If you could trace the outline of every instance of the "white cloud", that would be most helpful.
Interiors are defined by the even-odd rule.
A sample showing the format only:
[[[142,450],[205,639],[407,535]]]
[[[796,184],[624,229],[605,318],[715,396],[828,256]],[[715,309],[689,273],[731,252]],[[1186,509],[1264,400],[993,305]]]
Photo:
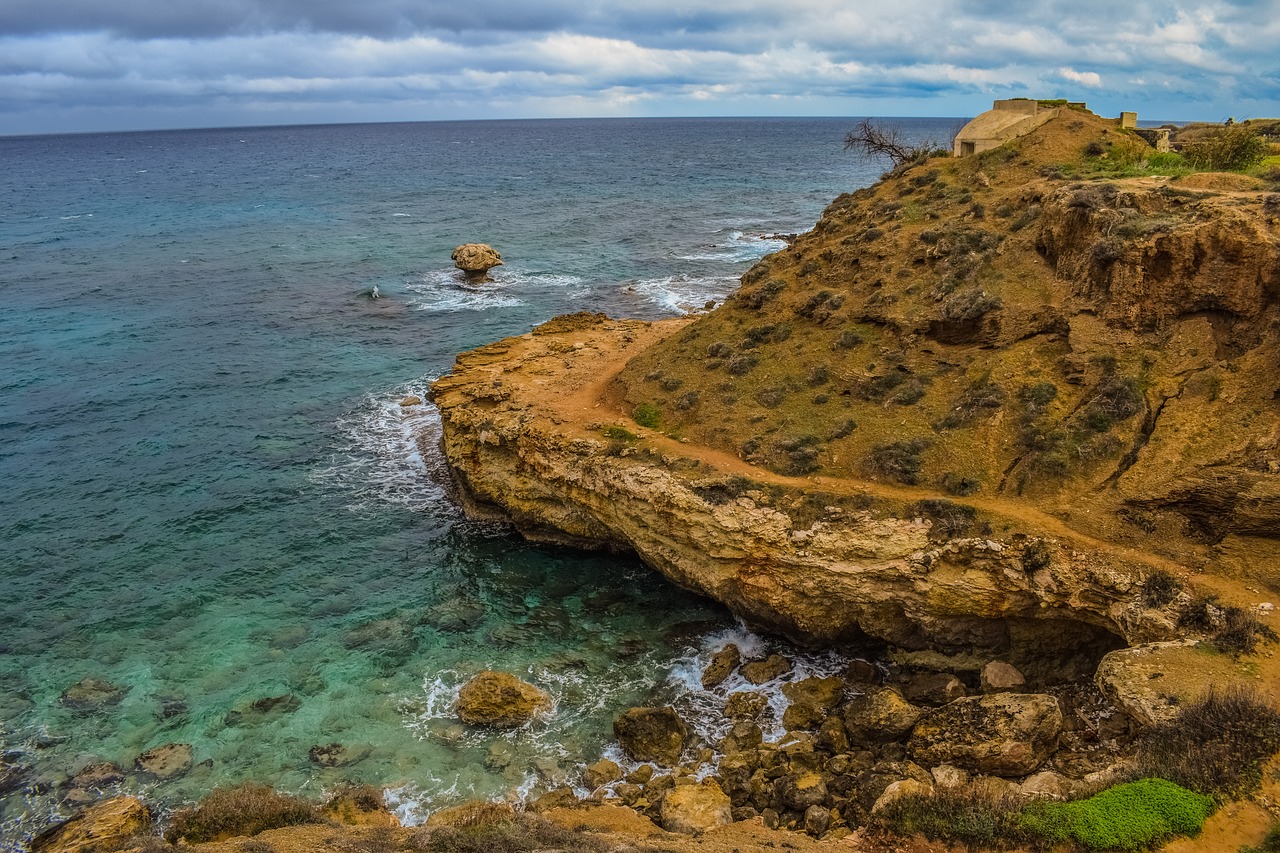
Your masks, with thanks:
[[[1081,72],[1069,67],[1063,67],[1059,69],[1059,76],[1068,81],[1082,85],[1095,88],[1102,86],[1102,78],[1097,72]]]

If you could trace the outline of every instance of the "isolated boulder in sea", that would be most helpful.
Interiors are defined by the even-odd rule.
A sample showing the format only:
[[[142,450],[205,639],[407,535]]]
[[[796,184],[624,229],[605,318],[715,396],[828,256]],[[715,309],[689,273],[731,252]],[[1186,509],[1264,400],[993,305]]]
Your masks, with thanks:
[[[636,761],[652,761],[665,766],[673,766],[677,764],[689,733],[688,727],[673,708],[636,707],[625,712],[614,721],[614,732],[626,756]]]
[[[122,849],[130,839],[150,829],[152,820],[150,810],[134,797],[118,797],[94,805],[78,816],[44,831],[31,841],[32,853],[93,853]]]
[[[789,672],[792,668],[791,662],[783,656],[778,654],[773,654],[763,661],[755,661],[745,664],[741,668],[742,675],[750,683],[757,686],[773,680]]]
[[[1031,773],[1053,753],[1063,726],[1063,716],[1056,699],[1050,695],[1001,693],[977,697],[965,697],[936,710],[917,723],[908,742],[908,751],[913,760],[926,766],[950,764],[972,772],[1000,776],[1022,776]]]
[[[184,774],[191,768],[193,761],[193,750],[191,745],[182,743],[171,743],[149,749],[136,758],[134,764],[139,771],[160,779],[169,779]]]
[[[724,682],[740,664],[741,656],[739,648],[734,644],[730,643],[715,654],[703,672],[701,680],[704,689],[710,689]]]
[[[483,281],[487,279],[487,274],[490,269],[503,264],[500,253],[487,244],[474,243],[457,246],[453,251],[451,257],[457,268],[463,271],[469,281]]]
[[[620,780],[623,776],[622,770],[618,764],[609,759],[601,759],[601,760],[584,768],[583,773],[583,783],[588,789],[593,790]]]
[[[551,697],[545,692],[507,673],[484,670],[462,686],[456,707],[459,718],[466,724],[503,728],[513,728],[524,724],[551,706]]]

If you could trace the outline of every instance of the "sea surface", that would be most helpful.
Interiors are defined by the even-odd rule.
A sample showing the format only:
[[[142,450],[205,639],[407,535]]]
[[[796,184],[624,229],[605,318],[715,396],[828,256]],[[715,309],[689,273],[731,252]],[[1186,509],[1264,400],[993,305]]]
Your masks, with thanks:
[[[469,796],[519,797],[577,780],[580,768],[610,750],[612,718],[629,705],[673,702],[713,736],[725,696],[740,683],[702,692],[697,676],[708,655],[730,638],[759,654],[782,645],[750,633],[719,606],[676,588],[631,557],[529,546],[502,526],[466,521],[442,487],[435,411],[399,403],[448,370],[457,352],[528,329],[560,313],[587,310],[648,319],[678,315],[724,297],[756,259],[784,247],[777,235],[807,230],[834,196],[871,183],[885,167],[841,150],[853,118],[508,121],[290,127],[0,138],[0,747],[11,790],[0,792],[0,849],[13,849],[87,798],[130,791],[168,808],[245,779],[316,797],[347,780],[382,785],[406,822]],[[458,685],[486,667],[510,671],[550,691],[557,705],[549,718],[505,734],[463,729],[451,714]],[[162,782],[132,771],[141,751],[170,742],[191,744],[196,765],[186,776]],[[463,242],[490,242],[506,259],[487,285],[467,286],[448,257]],[[63,691],[89,677],[115,685],[119,701],[83,709],[63,702]],[[68,777],[100,761],[118,765],[124,780],[76,792]],[[945,139],[955,120],[906,120],[909,134]],[[833,655],[801,655],[793,678],[839,666]],[[342,767],[319,766],[308,753],[332,743]]]

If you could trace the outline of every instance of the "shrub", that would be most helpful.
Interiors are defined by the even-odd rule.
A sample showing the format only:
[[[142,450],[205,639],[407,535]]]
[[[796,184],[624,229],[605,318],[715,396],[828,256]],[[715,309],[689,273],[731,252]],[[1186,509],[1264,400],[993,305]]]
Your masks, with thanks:
[[[1182,589],[1182,582],[1172,573],[1163,569],[1155,569],[1143,581],[1141,589],[1142,600],[1149,607],[1162,607],[1174,601]]]
[[[728,358],[732,355],[734,351],[732,346],[725,342],[716,342],[708,346],[707,353],[708,358],[721,359]]]
[[[1238,124],[1215,129],[1184,145],[1182,153],[1193,166],[1203,169],[1229,171],[1242,171],[1261,163],[1268,153],[1268,146],[1265,140],[1251,128],[1242,124]]]
[[[941,429],[951,429],[970,424],[987,413],[998,409],[1002,406],[1004,399],[1004,392],[1000,385],[990,380],[989,376],[984,375],[967,388],[954,403],[950,412],[936,425]]]
[[[740,305],[751,310],[758,310],[778,296],[785,288],[785,283],[778,279],[771,279],[753,290],[747,291],[739,291],[733,299]]]
[[[827,436],[828,441],[835,440],[846,437],[856,429],[858,425],[853,419],[845,419],[831,430]]]
[[[834,343],[834,347],[838,349],[852,349],[862,344],[864,339],[855,331],[847,330],[842,332],[837,337]]]
[[[602,434],[604,437],[615,441],[632,442],[637,441],[639,437],[622,426],[612,425],[602,428]]]
[[[885,476],[907,485],[917,485],[919,481],[919,473],[923,463],[921,455],[929,445],[928,440],[917,438],[878,446],[872,449],[865,462],[865,466],[871,473]]]
[[[822,446],[821,440],[815,435],[807,435],[775,443],[775,449],[783,455],[783,461],[778,467],[781,473],[791,476],[797,476],[813,472],[821,466],[818,461]]]
[[[655,404],[645,402],[636,406],[632,415],[634,421],[641,426],[652,429],[658,428],[662,420],[661,412]]]
[[[675,404],[676,409],[680,411],[687,411],[696,407],[700,401],[700,393],[697,391],[689,391],[680,397]]]
[[[957,503],[944,499],[924,499],[915,503],[912,508],[915,513],[934,522],[931,532],[937,537],[946,538],[961,536],[968,532],[976,520],[976,511],[973,507]]]
[[[312,805],[300,799],[274,791],[271,787],[257,784],[246,784],[235,787],[216,789],[196,806],[175,812],[165,835],[166,840],[173,842],[183,838],[192,843],[215,841],[238,836],[251,836],[267,830],[314,822],[316,818]]]
[[[729,374],[733,376],[743,376],[750,372],[758,363],[758,357],[751,353],[732,357],[726,365],[726,369]]]
[[[464,826],[448,826],[420,831],[412,836],[409,843],[411,849],[433,853],[527,853],[531,851],[552,849],[569,853],[597,853],[608,849],[608,845],[602,840],[585,833],[564,828],[536,816],[526,815],[511,816],[509,810],[505,818],[491,822],[479,822]]]
[[[1019,821],[1015,800],[989,794],[973,787],[962,787],[902,796],[890,802],[872,817],[871,827],[903,836],[922,834],[931,841],[942,840],[970,844],[982,849],[997,847],[1024,839],[1026,834]]]
[[[1221,651],[1235,655],[1252,653],[1262,641],[1274,641],[1278,637],[1271,628],[1260,621],[1252,611],[1233,606],[1227,606],[1224,613],[1224,625],[1212,636],[1213,643]]]
[[[1273,824],[1262,841],[1258,846],[1246,846],[1241,848],[1239,853],[1280,853],[1280,824]]]
[[[1196,835],[1214,808],[1212,799],[1162,779],[1150,778],[1115,786],[1085,800],[1062,803],[1049,802],[1033,804],[1025,809],[1021,817],[1022,826],[1031,833],[1057,844],[1073,840],[1090,850],[1144,850],[1173,835]]]
[[[1141,742],[1138,755],[1139,768],[1143,773],[1168,779],[1199,793],[1226,799],[1242,796],[1260,785],[1262,764],[1280,749],[1280,713],[1254,691],[1237,687],[1225,689],[1211,688],[1204,697],[1183,707],[1172,720],[1149,729]]]
[[[942,476],[941,483],[943,489],[949,494],[963,497],[972,495],[978,492],[982,486],[979,479],[954,472],[947,472]]]
[[[1023,570],[1029,573],[1046,568],[1052,563],[1052,551],[1048,543],[1042,539],[1037,539],[1028,544],[1023,551],[1020,560]]]

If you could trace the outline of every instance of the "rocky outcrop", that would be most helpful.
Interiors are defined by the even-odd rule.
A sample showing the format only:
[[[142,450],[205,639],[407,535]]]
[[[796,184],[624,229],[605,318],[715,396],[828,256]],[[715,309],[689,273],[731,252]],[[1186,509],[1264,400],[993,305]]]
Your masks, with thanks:
[[[615,720],[613,728],[625,754],[634,761],[649,761],[668,766],[677,764],[684,749],[689,733],[688,727],[671,707],[657,708],[641,707],[629,709]]]
[[[455,248],[451,254],[451,258],[458,269],[463,271],[469,281],[483,281],[487,279],[488,270],[503,264],[500,253],[487,244],[463,244]]]
[[[456,709],[459,717],[464,723],[499,728],[514,728],[525,724],[551,706],[551,697],[545,692],[504,672],[484,671],[473,677],[460,689]]]
[[[661,825],[666,831],[695,835],[732,823],[732,817],[730,800],[715,782],[708,780],[702,784],[678,786],[663,797],[661,808]]]
[[[1063,726],[1063,715],[1054,696],[1030,694],[996,694],[987,696],[961,698],[931,713],[917,724],[908,742],[908,751],[914,760],[926,766],[950,764],[972,772],[1000,776],[1020,776],[1033,772],[1053,753]]]

